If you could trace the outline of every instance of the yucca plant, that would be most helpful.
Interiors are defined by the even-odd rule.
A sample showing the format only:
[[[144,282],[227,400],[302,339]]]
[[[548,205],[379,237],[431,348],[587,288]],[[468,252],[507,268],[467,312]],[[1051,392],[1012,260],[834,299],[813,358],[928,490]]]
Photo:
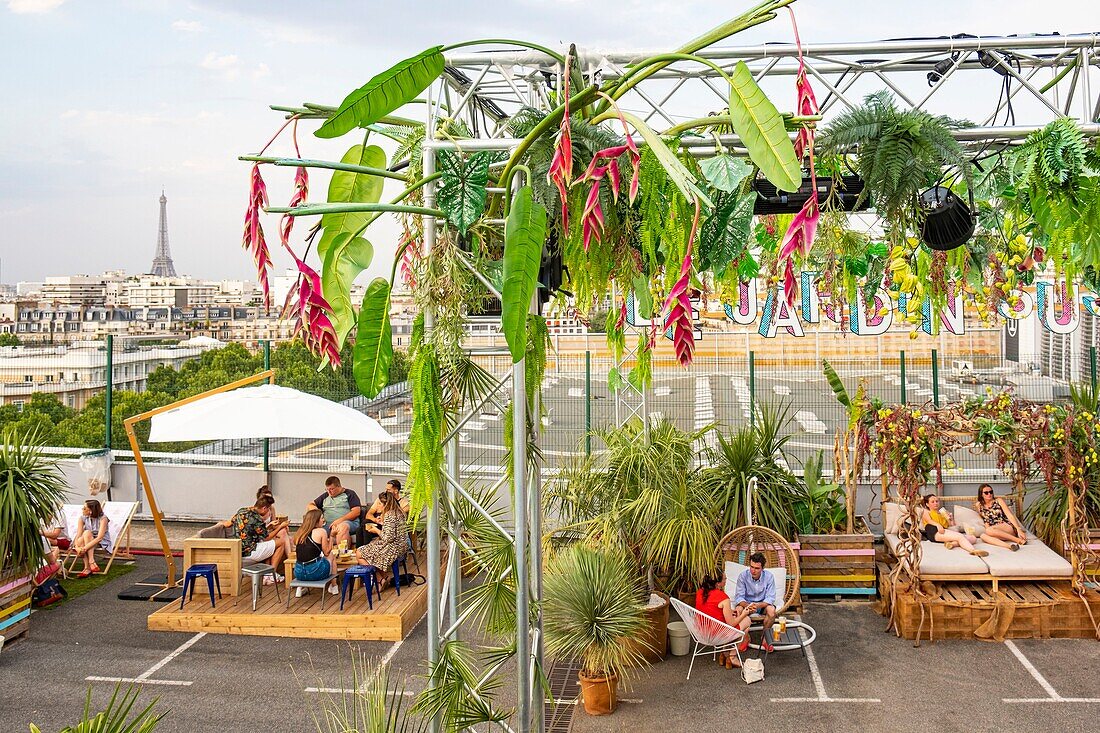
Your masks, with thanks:
[[[746,515],[744,499],[749,479],[755,477],[757,482],[752,511],[754,523],[773,529],[790,540],[798,531],[792,509],[805,495],[803,487],[785,464],[783,449],[790,437],[786,430],[791,410],[789,404],[774,405],[766,404],[760,408],[760,419],[752,426],[743,427],[729,436],[718,434],[718,446],[707,450],[708,467],[703,470],[703,480],[714,493],[717,530],[720,537],[744,523]]]
[[[630,669],[644,662],[637,645],[625,642],[639,637],[646,627],[639,579],[623,554],[576,545],[563,551],[552,559],[544,579],[543,621],[547,651],[552,657],[575,659],[580,663],[582,675],[589,678],[624,677]]]
[[[132,685],[122,692],[121,685],[117,685],[106,707],[102,711],[93,712],[91,704],[92,694],[90,688],[87,694],[81,721],[75,725],[66,727],[58,733],[150,733],[155,730],[160,721],[167,713],[154,714],[156,699],[130,719],[130,715],[139,697],[138,689]],[[42,733],[41,729],[33,723],[29,725],[31,733]]]
[[[383,662],[374,663],[360,652],[352,655],[350,665],[350,684],[341,680],[336,692],[322,692],[319,705],[309,704],[317,733],[418,733],[426,729],[428,721],[414,713],[406,698],[403,681],[391,686],[388,664]],[[332,682],[318,679],[318,688],[333,689]]]
[[[34,570],[46,560],[40,531],[51,524],[57,515],[67,493],[67,485],[55,459],[45,455],[39,444],[37,432],[23,433],[9,426],[0,436],[0,577],[10,570]]]

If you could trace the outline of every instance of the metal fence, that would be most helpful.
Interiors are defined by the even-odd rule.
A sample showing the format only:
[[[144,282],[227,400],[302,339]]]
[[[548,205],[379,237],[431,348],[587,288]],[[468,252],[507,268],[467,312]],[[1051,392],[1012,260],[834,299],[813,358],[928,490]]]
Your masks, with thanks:
[[[605,351],[558,350],[550,354],[542,395],[540,445],[548,468],[558,468],[572,455],[603,448],[598,438],[586,441],[588,432],[617,426],[633,415],[645,415],[650,421],[669,420],[684,431],[717,424],[717,430],[731,432],[751,424],[765,405],[790,405],[789,458],[793,469],[816,451],[831,452],[835,430],[844,424],[845,414],[822,374],[819,349],[794,343],[758,353],[744,348],[745,340],[734,336],[698,354],[690,368],[679,367],[668,349],[659,349],[652,359],[652,383],[643,395],[627,387],[614,391],[608,374],[617,368],[624,381],[634,363],[614,359]],[[1023,356],[1017,362],[986,354],[918,349],[845,354],[832,345],[830,362],[852,393],[862,383],[869,395],[890,403],[941,405],[1007,388],[1022,397],[1043,402],[1059,400],[1068,394],[1068,383],[1040,374],[1038,356]],[[312,391],[370,414],[399,439],[391,446],[365,446],[332,441],[271,440],[267,449],[272,470],[365,471],[401,473],[408,467],[404,446],[411,424],[411,407],[406,384],[392,385],[372,401],[348,392],[346,387],[329,389],[315,379]],[[460,433],[460,458],[465,473],[499,474],[505,455],[503,425],[504,394],[464,424]],[[263,460],[263,441],[236,440],[211,442],[178,454],[150,453],[155,461],[254,466]],[[981,480],[998,477],[992,458],[963,449],[949,456],[947,477]],[[0,381],[28,395],[72,387],[60,372],[46,382],[47,371],[33,377],[3,371],[26,370],[23,366],[4,367],[0,359]],[[478,357],[483,365],[499,379],[509,372],[510,358],[503,354]],[[144,380],[129,374],[116,376],[115,389],[144,389]],[[96,384],[81,383],[74,402],[104,390],[106,379]],[[866,348],[869,339],[856,339],[851,350]],[[103,442],[82,447],[102,448]]]

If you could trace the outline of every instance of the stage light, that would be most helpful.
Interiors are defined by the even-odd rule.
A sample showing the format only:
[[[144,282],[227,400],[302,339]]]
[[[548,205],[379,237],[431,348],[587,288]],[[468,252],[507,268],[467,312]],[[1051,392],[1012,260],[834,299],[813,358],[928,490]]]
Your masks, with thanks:
[[[949,251],[963,245],[973,236],[976,226],[976,220],[971,208],[958,196],[948,188],[941,186],[936,186],[922,193],[919,199],[924,218],[921,228],[921,240],[931,248],[940,251]]]

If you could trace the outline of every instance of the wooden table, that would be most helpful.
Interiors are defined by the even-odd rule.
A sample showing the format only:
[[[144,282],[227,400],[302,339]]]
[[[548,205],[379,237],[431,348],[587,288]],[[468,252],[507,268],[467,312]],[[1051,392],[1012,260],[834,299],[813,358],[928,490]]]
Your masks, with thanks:
[[[340,572],[350,567],[361,564],[357,555],[353,551],[349,551],[349,555],[338,555],[335,569],[338,577]],[[296,556],[290,555],[284,562],[284,579],[285,586],[288,592],[290,591],[290,583],[293,579],[293,569],[296,562]],[[336,581],[339,582],[339,576]]]

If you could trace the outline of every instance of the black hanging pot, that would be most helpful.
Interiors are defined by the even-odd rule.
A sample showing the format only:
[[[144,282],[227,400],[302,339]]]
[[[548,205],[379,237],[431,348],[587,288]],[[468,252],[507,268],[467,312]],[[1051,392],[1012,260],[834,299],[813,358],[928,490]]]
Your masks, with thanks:
[[[923,192],[918,199],[924,218],[921,228],[921,240],[931,248],[940,251],[949,251],[961,246],[971,239],[975,231],[976,221],[971,209],[963,200],[948,188],[941,186],[936,186]]]

